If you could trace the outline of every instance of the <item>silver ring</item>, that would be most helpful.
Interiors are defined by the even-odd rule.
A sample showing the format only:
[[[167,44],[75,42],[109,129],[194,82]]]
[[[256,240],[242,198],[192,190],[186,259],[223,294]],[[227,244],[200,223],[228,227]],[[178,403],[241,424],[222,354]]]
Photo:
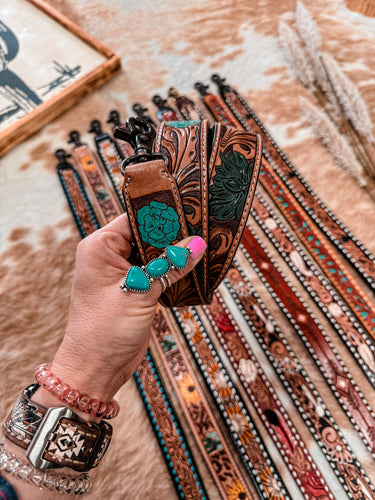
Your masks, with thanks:
[[[161,277],[159,278],[163,286],[162,294],[165,291],[167,287],[166,281],[165,283],[164,277]]]
[[[166,274],[164,277],[167,283],[167,286],[170,287],[172,286],[172,284],[168,275]]]

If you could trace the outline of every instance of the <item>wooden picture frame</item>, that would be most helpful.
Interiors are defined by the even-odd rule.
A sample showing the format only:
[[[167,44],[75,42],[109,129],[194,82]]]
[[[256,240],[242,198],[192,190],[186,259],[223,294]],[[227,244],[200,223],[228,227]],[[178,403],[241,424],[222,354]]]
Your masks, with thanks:
[[[0,157],[24,140],[71,107],[85,95],[101,85],[121,69],[120,57],[71,21],[41,0],[13,0],[0,9]],[[14,15],[14,8],[19,13],[23,15]],[[18,34],[17,29],[12,31],[12,25],[18,27]],[[47,79],[52,76],[56,76],[52,81]],[[35,85],[29,85],[30,79]]]

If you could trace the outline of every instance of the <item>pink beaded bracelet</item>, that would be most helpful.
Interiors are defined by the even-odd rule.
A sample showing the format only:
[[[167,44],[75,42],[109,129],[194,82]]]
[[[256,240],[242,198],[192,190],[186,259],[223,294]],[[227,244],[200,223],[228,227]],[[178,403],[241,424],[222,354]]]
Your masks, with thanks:
[[[111,419],[117,416],[120,408],[116,400],[113,399],[108,402],[104,402],[91,398],[85,394],[81,395],[79,391],[74,389],[71,389],[69,385],[61,382],[59,378],[52,374],[50,367],[50,364],[45,363],[37,367],[34,374],[36,380],[39,385],[51,393],[51,394],[70,407],[74,408],[98,418],[105,419]]]

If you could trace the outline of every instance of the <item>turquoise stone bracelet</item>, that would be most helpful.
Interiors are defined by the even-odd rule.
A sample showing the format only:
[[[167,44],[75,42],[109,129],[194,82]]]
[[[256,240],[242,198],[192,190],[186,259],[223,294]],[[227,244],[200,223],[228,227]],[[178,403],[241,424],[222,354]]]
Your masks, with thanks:
[[[120,287],[124,292],[131,291],[131,292],[144,293],[150,290],[152,280],[164,277],[170,269],[176,269],[180,270],[185,268],[187,264],[190,251],[188,248],[173,246],[168,246],[162,256],[152,260],[145,266],[140,267],[136,266],[132,266],[128,271]]]

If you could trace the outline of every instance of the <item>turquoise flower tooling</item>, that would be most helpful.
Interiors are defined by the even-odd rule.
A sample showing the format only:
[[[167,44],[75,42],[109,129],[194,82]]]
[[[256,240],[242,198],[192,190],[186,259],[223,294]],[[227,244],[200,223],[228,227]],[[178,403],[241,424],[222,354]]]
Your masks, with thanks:
[[[176,240],[180,225],[176,211],[171,207],[164,203],[153,201],[150,204],[145,206],[138,210],[137,215],[138,226],[143,241],[150,244],[156,248],[163,248],[169,245]]]

